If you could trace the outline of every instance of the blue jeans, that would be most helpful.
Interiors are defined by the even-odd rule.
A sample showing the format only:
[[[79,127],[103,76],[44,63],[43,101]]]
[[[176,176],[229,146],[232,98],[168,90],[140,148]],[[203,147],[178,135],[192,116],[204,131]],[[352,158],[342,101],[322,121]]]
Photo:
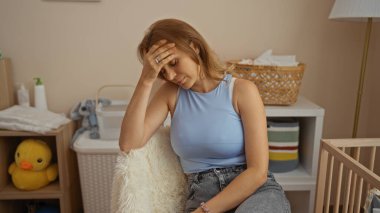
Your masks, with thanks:
[[[233,167],[212,169],[198,173],[193,173],[188,175],[188,184],[189,192],[185,210],[186,213],[191,212],[198,208],[201,202],[205,202],[209,200],[221,191],[237,176],[246,169],[246,165]],[[244,213],[289,213],[291,212],[289,203],[281,186],[276,181],[273,175],[269,171],[267,181],[262,186],[257,189],[254,193],[238,206],[227,212]]]

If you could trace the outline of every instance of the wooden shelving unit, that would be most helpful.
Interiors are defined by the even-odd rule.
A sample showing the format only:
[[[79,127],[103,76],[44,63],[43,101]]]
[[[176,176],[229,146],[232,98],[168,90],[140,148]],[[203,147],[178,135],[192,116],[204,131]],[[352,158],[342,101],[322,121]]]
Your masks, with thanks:
[[[308,209],[303,212],[312,212],[314,207],[317,171],[319,153],[320,143],[322,136],[324,113],[324,109],[301,96],[295,104],[290,106],[265,106],[266,112],[268,118],[273,117],[289,117],[297,119],[300,124],[299,151],[299,165],[296,170],[284,173],[274,173],[276,180],[281,184],[285,191],[290,192],[305,192],[309,195],[308,202],[309,211]]]
[[[63,213],[71,213],[82,212],[82,203],[77,164],[75,154],[70,148],[70,142],[74,130],[74,126],[72,122],[69,123],[54,131],[49,132],[46,134],[40,134],[29,132],[18,131],[0,130],[0,212],[19,212],[22,206],[27,202],[31,200],[44,200],[55,201],[59,204],[60,212]],[[59,172],[58,179],[47,186],[38,190],[30,191],[23,191],[15,188],[8,173],[8,167],[14,160],[13,154],[21,141],[28,138],[40,139],[46,142],[50,147],[54,156],[52,161],[57,163]]]

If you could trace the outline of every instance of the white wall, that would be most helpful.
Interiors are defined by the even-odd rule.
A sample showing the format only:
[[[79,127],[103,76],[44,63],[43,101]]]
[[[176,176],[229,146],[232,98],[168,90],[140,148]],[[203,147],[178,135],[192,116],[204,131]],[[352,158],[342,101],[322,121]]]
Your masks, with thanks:
[[[200,31],[223,60],[244,58],[257,56],[266,49],[271,48],[278,54],[296,54],[299,60],[307,65],[300,93],[326,108],[326,115],[324,133],[325,137],[351,137],[357,83],[359,75],[365,28],[365,23],[339,22],[326,19],[334,0],[322,1],[307,1],[297,0],[283,1],[269,0],[265,1],[253,0],[227,1],[229,0],[187,1],[163,0],[159,1],[135,0],[103,0],[97,3],[48,1],[40,0],[0,0],[0,46],[5,56],[12,59],[15,83],[27,83],[32,90],[32,77],[41,76],[46,83],[49,109],[58,112],[68,112],[71,106],[79,100],[94,97],[97,89],[102,85],[107,84],[127,83],[134,84],[138,79],[141,66],[136,57],[136,48],[146,29],[155,20],[172,17],[187,21]],[[379,23],[375,23],[373,28],[365,94],[363,98],[363,107],[360,134],[380,135],[377,130],[373,129],[374,117],[379,117],[379,86],[375,80],[379,78],[379,63],[374,59],[379,58]]]

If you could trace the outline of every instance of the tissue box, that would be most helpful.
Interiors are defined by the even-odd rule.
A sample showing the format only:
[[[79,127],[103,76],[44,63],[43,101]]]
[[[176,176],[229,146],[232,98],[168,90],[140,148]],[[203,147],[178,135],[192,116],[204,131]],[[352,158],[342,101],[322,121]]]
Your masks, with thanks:
[[[289,105],[294,104],[297,100],[299,90],[303,76],[305,65],[301,63],[297,67],[277,66],[260,66],[243,64],[239,64],[239,60],[232,60],[227,62],[227,65],[233,66],[233,73],[235,77],[242,78],[249,80],[254,82],[258,89],[264,104],[269,105]]]
[[[273,172],[287,172],[297,168],[298,164],[299,130],[299,124],[297,120],[289,118],[278,118],[276,119],[268,119],[267,123],[268,127],[268,131],[269,153],[269,170]]]

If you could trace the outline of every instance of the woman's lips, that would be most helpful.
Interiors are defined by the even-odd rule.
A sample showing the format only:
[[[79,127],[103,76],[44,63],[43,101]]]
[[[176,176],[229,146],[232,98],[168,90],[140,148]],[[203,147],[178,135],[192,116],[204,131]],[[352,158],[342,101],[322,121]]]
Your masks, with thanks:
[[[186,79],[186,78],[185,76],[182,80],[176,82],[178,83],[176,84],[183,85]]]

